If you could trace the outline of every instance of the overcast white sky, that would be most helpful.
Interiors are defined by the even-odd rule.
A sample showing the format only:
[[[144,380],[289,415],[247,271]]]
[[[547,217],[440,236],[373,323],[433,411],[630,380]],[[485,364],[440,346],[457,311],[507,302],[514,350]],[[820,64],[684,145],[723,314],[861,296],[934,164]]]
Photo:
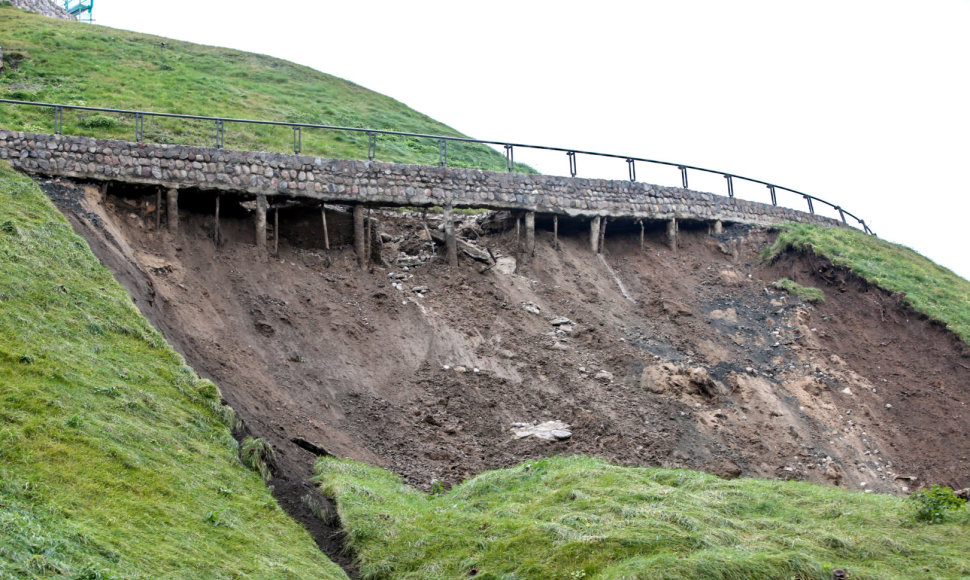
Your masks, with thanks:
[[[970,187],[967,172],[970,158],[970,0],[896,1],[892,0],[732,1],[532,1],[446,2],[416,1],[339,2],[300,0],[134,2],[130,0],[96,0],[94,18],[99,24],[272,55],[304,64],[390,96],[473,137],[607,152],[695,165],[770,181],[832,201],[861,216],[881,237],[909,246],[970,279],[970,245],[966,241]],[[579,176],[626,178],[626,164],[619,160],[606,166],[579,157]],[[515,158],[545,172],[568,173],[566,155],[542,159],[517,150]],[[676,170],[638,166],[638,180],[675,185],[680,181]],[[726,194],[723,177],[706,180],[691,175],[691,187]],[[738,186],[739,196],[768,202],[766,188]],[[803,209],[802,199],[780,194],[779,201]]]

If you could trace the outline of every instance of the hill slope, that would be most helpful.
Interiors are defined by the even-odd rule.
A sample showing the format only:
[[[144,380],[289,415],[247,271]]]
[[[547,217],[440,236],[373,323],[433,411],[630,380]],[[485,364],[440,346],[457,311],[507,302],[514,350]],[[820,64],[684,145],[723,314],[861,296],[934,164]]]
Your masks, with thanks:
[[[220,404],[220,395],[213,383],[199,378],[140,315],[125,290],[116,283],[35,184],[0,162],[0,531],[0,578],[66,577],[75,578],[226,578],[242,576],[265,578],[345,578],[343,572],[320,553],[307,533],[282,512],[259,477],[242,466],[228,424],[233,413]]]
[[[199,45],[100,26],[48,18],[0,5],[0,44],[3,48],[5,68],[0,72],[0,98],[158,112],[323,124],[458,136],[458,132],[390,98],[341,79],[276,58],[222,48]],[[292,152],[293,134],[287,127],[229,125],[226,130],[226,148]],[[64,118],[64,133],[134,140],[133,119],[122,116],[66,111]],[[302,134],[304,154],[367,159],[367,135],[306,130]],[[212,145],[216,129],[209,123],[148,118],[144,127],[146,141]],[[437,141],[380,137],[377,154],[380,160],[437,165],[439,159]],[[448,151],[449,165],[505,171],[505,157],[486,146],[450,144]],[[52,112],[0,104],[0,125],[17,130],[53,133]]]
[[[248,428],[278,449],[273,485],[289,512],[306,517],[312,463],[325,451],[387,467],[424,489],[468,480],[482,471],[556,454],[587,453],[625,464],[699,468],[722,474],[799,479],[901,494],[928,483],[969,486],[968,346],[912,309],[902,296],[882,291],[848,269],[896,251],[867,238],[867,254],[839,261],[856,244],[836,230],[792,230],[775,240],[773,233],[734,227],[715,237],[685,224],[680,251],[668,251],[661,231],[649,230],[643,246],[634,223],[611,222],[604,256],[590,254],[583,236],[587,224],[561,219],[559,246],[553,246],[550,223],[540,223],[536,256],[507,270],[466,261],[453,270],[430,258],[439,218],[379,211],[383,264],[362,273],[346,247],[347,221],[333,208],[330,252],[320,248],[317,216],[281,211],[280,254],[266,263],[254,251],[248,209],[225,204],[220,246],[212,244],[211,216],[186,195],[182,230],[177,238],[152,226],[153,191],[115,186],[100,192],[73,183],[42,184],[163,334],[205,376],[216,379]],[[0,547],[5,574],[100,573],[139,577],[154,569],[170,576],[294,576],[338,574],[279,512],[254,476],[238,467],[215,389],[197,377],[148,329],[36,191],[7,171],[2,176],[12,199],[28,199],[27,205],[3,202],[0,237],[5,242],[0,309],[4,390],[2,515],[15,531]],[[0,94],[15,98],[435,132],[451,131],[393,101],[332,77],[271,58],[46,19],[0,6],[0,42],[6,56]],[[443,544],[453,520],[422,529],[405,520],[449,511],[378,471],[327,459],[323,481],[336,496],[366,570],[378,577],[449,570],[465,576],[497,544],[458,533],[473,549],[454,557]],[[528,577],[602,572],[628,578],[648,569],[643,545],[608,528],[576,540],[577,529],[603,517],[600,504],[550,513],[541,534],[559,537],[550,547],[523,535],[502,550],[536,550],[547,566],[519,572],[504,564],[489,570]],[[944,534],[915,535],[916,544],[874,541],[866,534],[826,522],[795,513],[805,527],[836,530],[793,568],[773,546],[761,575],[792,572],[818,578],[839,557],[873,560],[859,577],[876,577],[902,553],[919,561],[939,556],[942,577],[966,575]],[[546,485],[583,490],[572,472],[600,475],[590,484],[615,489],[643,474],[585,460],[544,463],[552,480],[506,486],[530,466],[476,478],[446,497],[459,503],[467,489],[490,492],[481,482],[495,481],[489,526],[519,528],[502,495],[544,496]],[[922,263],[908,286],[887,286],[960,332],[962,281],[947,280],[953,291],[921,302],[934,279]],[[806,487],[766,487],[764,492],[795,496],[817,511],[830,500],[880,510],[890,533],[908,533],[893,499],[835,496]],[[460,230],[500,257],[524,258],[509,221],[468,219]],[[130,119],[68,113],[65,132],[131,138]],[[283,150],[290,146],[290,130],[230,129],[227,147]],[[364,141],[304,132],[305,152],[363,158]],[[512,425],[554,419],[570,423],[572,436],[556,442],[512,438]],[[146,124],[146,139],[205,144],[210,127],[160,123]],[[380,158],[434,164],[437,145],[401,140],[381,145]],[[3,126],[49,131],[49,115],[0,106]],[[504,158],[485,148],[449,155],[456,163],[504,169]],[[582,560],[590,543],[619,548],[614,570]],[[703,547],[713,539],[690,533],[697,519],[672,517],[673,533]],[[816,285],[825,302],[811,303],[776,288],[797,288]],[[394,563],[395,552],[428,545],[431,559]],[[650,510],[646,496],[605,507],[621,512]],[[680,510],[724,498],[685,495]],[[695,474],[682,476],[719,489],[738,489]],[[189,537],[204,538],[206,546],[181,556]],[[712,532],[730,545],[742,534],[733,530]],[[754,574],[742,561],[734,577]],[[765,251],[776,255],[771,265],[757,259]]]
[[[934,578],[965,578],[970,572],[970,537],[964,531],[970,520],[970,509],[951,512],[942,526],[915,521],[913,508],[904,500],[883,495],[855,493],[810,484],[744,479],[729,481],[705,474],[680,470],[624,468],[583,457],[560,457],[527,462],[513,468],[482,474],[440,495],[426,495],[406,486],[388,472],[345,460],[323,459],[318,463],[319,480],[337,499],[351,542],[365,562],[361,573],[376,578],[422,579],[447,577],[572,579],[576,578],[668,580],[780,579],[829,580],[836,569],[847,569],[852,580]]]

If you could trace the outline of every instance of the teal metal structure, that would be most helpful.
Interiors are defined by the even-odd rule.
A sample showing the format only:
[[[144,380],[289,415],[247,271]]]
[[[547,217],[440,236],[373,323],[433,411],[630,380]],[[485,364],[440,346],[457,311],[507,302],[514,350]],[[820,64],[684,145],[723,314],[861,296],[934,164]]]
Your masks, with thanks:
[[[92,18],[93,0],[64,0],[64,9],[68,12],[77,20],[82,21],[92,22]]]

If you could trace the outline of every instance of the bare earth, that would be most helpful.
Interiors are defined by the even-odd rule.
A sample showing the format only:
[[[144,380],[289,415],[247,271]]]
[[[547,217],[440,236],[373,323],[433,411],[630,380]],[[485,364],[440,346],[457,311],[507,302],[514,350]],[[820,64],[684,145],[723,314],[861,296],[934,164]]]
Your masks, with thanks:
[[[584,224],[560,222],[559,249],[554,248],[551,225],[540,221],[534,258],[517,254],[515,227],[486,233],[470,215],[461,230],[495,256],[520,257],[513,274],[463,256],[457,268],[448,268],[441,257],[406,270],[393,262],[403,253],[413,256],[430,250],[421,216],[398,211],[375,212],[386,241],[374,246],[388,264],[361,271],[350,247],[347,219],[329,215],[332,250],[324,251],[319,213],[280,212],[279,256],[261,260],[253,243],[252,216],[224,201],[220,246],[216,248],[210,201],[184,202],[179,237],[155,229],[154,191],[110,189],[104,197],[93,188],[49,183],[44,186],[102,260],[131,291],[137,305],[200,374],[214,380],[245,423],[245,432],[268,439],[278,451],[274,484],[281,503],[312,530],[329,554],[340,544],[300,501],[305,495],[320,501],[308,479],[315,456],[307,447],[384,466],[425,490],[437,479],[448,485],[486,470],[554,454],[587,453],[626,465],[687,467],[725,475],[807,480],[857,489],[901,494],[931,483],[970,488],[970,391],[970,349],[946,329],[911,310],[903,301],[813,256],[789,255],[773,265],[761,264],[757,255],[774,238],[770,232],[734,226],[713,237],[704,226],[682,228],[678,250],[668,249],[659,226],[648,230],[641,249],[639,225],[610,223],[602,258],[590,252]],[[514,437],[513,426],[554,420],[568,424],[571,436],[562,440]],[[826,303],[812,306],[769,286],[782,276],[824,290]],[[441,217],[428,215],[428,226],[434,233]]]

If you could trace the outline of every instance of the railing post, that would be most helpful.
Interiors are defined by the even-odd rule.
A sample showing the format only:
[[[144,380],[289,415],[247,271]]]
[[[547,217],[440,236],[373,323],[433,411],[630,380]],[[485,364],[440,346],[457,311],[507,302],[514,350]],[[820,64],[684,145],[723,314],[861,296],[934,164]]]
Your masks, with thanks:
[[[513,171],[514,161],[514,157],[513,146],[509,144],[504,145],[506,154],[507,172],[511,173]]]
[[[135,138],[136,142],[142,142],[144,137],[143,129],[143,125],[144,115],[140,111],[135,114]]]
[[[777,206],[776,192],[775,187],[774,185],[767,185],[767,189],[768,188],[770,192],[771,202],[773,206]]]
[[[688,189],[688,185],[687,168],[684,166],[678,166],[681,172],[682,180],[682,184],[684,189]]]
[[[60,106],[54,106],[54,129],[55,134],[59,135],[62,133],[63,113],[63,108]]]
[[[376,158],[377,135],[375,132],[367,132],[368,140],[368,158],[371,162]]]
[[[302,127],[298,126],[293,126],[293,149],[295,154],[299,154],[302,149]]]
[[[569,151],[567,154],[569,162],[569,166],[570,172],[571,177],[575,177],[577,173],[577,169],[575,152]]]
[[[843,209],[839,206],[835,206],[838,211],[840,215],[842,222],[847,225],[847,223]]]
[[[626,161],[628,165],[628,169],[629,179],[632,183],[636,181],[635,160],[629,157]]]
[[[729,197],[732,198],[734,197],[733,183],[732,176],[727,174],[723,176],[726,180],[727,181],[728,193]]]
[[[218,119],[215,121],[216,127],[216,131],[215,148],[221,149],[224,145],[224,122],[222,119]]]
[[[439,166],[443,167],[447,166],[447,141],[444,139],[438,139],[439,151]]]
[[[811,197],[805,195],[804,198],[807,202],[810,213],[814,215],[814,210],[812,201]]]

